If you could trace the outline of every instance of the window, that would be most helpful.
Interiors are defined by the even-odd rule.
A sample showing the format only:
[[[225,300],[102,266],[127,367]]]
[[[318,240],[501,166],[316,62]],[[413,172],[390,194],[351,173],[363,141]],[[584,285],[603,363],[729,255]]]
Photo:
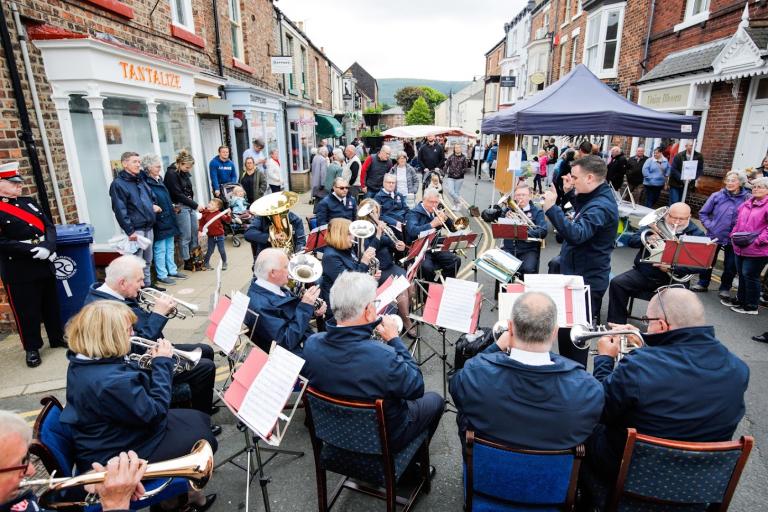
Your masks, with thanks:
[[[591,71],[601,78],[615,78],[617,73],[617,66],[620,47],[620,36],[623,22],[624,4],[617,7],[613,6],[599,11],[590,16],[588,20],[587,33],[585,42],[584,61]]]
[[[582,0],[577,0],[577,4],[576,13],[574,17],[576,17],[582,14],[583,10],[582,4]]]
[[[573,35],[571,42],[571,60],[570,69],[573,70],[578,63],[577,60],[578,53],[577,52],[578,41],[579,35]]]
[[[233,57],[241,61],[244,61],[243,40],[239,0],[228,0],[229,12]]]
[[[292,37],[286,34],[286,40],[284,54],[288,56],[293,56],[294,53],[293,50],[294,41]],[[294,74],[289,72],[288,77],[288,88],[291,93],[295,94]],[[295,62],[293,66],[295,70]]]
[[[194,32],[194,22],[192,12],[191,0],[171,0],[172,23],[183,27],[191,32]]]
[[[754,100],[764,100],[768,99],[768,79],[763,78],[760,79],[756,88],[755,96]]]
[[[565,0],[564,20],[564,24],[567,23],[571,16],[571,0]]]
[[[315,83],[315,99],[320,101],[320,96],[319,77],[320,73],[319,60],[316,56],[314,60]]]
[[[560,56],[559,77],[563,77],[566,73],[566,68],[568,60],[567,42],[562,42],[560,48]]]
[[[507,49],[506,53],[507,57],[511,57],[513,55],[517,52],[517,28],[508,32],[507,37]]]
[[[301,49],[301,89],[305,97],[308,97],[307,84],[306,78],[307,66],[307,52],[306,48],[302,46]]]
[[[549,32],[549,12],[545,12],[543,16],[543,21],[542,25],[543,31],[545,34]]]
[[[697,24],[707,20],[709,16],[709,8],[710,0],[687,0],[685,13],[683,22],[674,26],[674,31],[678,31]]]

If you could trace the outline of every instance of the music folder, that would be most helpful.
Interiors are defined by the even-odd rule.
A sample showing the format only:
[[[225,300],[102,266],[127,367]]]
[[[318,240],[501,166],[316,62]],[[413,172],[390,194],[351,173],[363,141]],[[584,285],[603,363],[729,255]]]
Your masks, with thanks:
[[[717,247],[717,242],[706,237],[701,237],[684,235],[678,240],[669,240],[665,241],[664,250],[661,256],[661,263],[669,265],[673,267],[683,267],[699,269],[707,269],[712,267]]]
[[[570,327],[576,324],[591,325],[592,312],[589,296],[590,289],[589,285],[584,285],[582,276],[571,276],[550,274],[526,274],[526,281],[507,284],[503,289],[507,293],[499,293],[498,299],[499,315],[499,320],[505,322],[511,318],[511,311],[517,298],[527,291],[537,291],[549,295],[555,303],[557,307],[559,327]]]
[[[491,223],[492,236],[497,239],[508,239],[524,241],[528,239],[528,226],[524,224]]]
[[[463,234],[454,234],[438,239],[438,240],[433,249],[434,252],[451,252],[472,247],[478,236],[478,233],[467,233]]]
[[[482,296],[478,288],[474,294],[463,293],[460,300],[464,300],[470,307],[464,308],[462,304],[458,304],[455,296],[445,292],[446,287],[451,287],[451,281],[462,281],[471,283],[467,281],[448,278],[445,285],[430,282],[427,295],[427,300],[424,307],[422,319],[426,322],[444,328],[466,333],[476,333],[479,318]],[[448,307],[456,308],[447,313],[441,310]]]
[[[321,248],[325,247],[326,243],[325,239],[327,232],[328,224],[321,226],[319,226],[311,231],[307,236],[306,244],[304,248],[304,252],[312,252],[316,251]]]
[[[433,230],[427,234],[418,238],[412,242],[408,250],[407,254],[404,258],[400,260],[401,263],[417,258],[425,247],[429,247],[437,235],[436,231]]]

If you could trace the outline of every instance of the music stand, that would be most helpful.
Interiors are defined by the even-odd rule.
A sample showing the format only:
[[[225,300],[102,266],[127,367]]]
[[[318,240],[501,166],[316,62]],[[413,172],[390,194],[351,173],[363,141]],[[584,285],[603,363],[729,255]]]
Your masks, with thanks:
[[[502,239],[504,240],[509,239],[523,241],[527,241],[528,237],[528,226],[524,224],[491,223],[492,234],[495,239]]]
[[[717,242],[708,238],[682,235],[679,240],[666,241],[661,259],[661,263],[668,264],[672,267],[682,267],[700,270],[710,269],[712,267],[717,247]]]
[[[327,234],[327,225],[323,225],[311,230],[307,236],[307,240],[304,248],[304,252],[309,252],[316,253],[318,249],[325,247],[326,243],[325,238]]]

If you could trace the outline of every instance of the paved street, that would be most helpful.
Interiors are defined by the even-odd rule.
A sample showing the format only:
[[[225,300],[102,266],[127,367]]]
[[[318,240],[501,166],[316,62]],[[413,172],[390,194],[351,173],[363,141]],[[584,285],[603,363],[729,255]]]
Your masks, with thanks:
[[[756,317],[737,315],[720,305],[714,292],[700,296],[706,305],[708,318],[715,326],[720,339],[733,351],[747,362],[751,369],[750,385],[747,395],[747,414],[737,431],[737,435],[749,434],[756,438],[756,444],[730,510],[741,511],[764,510],[768,495],[766,488],[766,432],[768,428],[768,407],[763,397],[767,388],[768,346],[752,342],[749,337],[768,328],[768,311],[764,310]],[[44,365],[31,371],[23,367],[23,356],[16,337],[11,336],[0,342],[0,374],[4,375],[0,395],[0,408],[18,411],[33,419],[41,396],[52,393],[63,401],[66,368],[63,350],[43,351]],[[308,435],[303,423],[304,413],[299,410],[282,447],[306,452],[300,460],[282,456],[269,463],[266,470],[272,481],[268,488],[273,511],[308,511],[317,508],[313,460]],[[431,459],[437,470],[431,494],[424,497],[418,505],[420,510],[462,511],[461,459],[454,414],[445,414],[431,447]],[[206,490],[220,496],[212,511],[228,511],[244,509],[245,477],[241,470],[229,465],[218,470]],[[223,273],[222,291],[247,287],[251,257],[249,247],[244,245],[237,249],[227,245],[231,269]],[[214,284],[215,272],[199,273],[169,290],[186,300],[200,304],[202,310],[208,311],[208,299]],[[172,321],[166,335],[174,341],[202,340],[206,321],[202,313],[193,319]],[[224,425],[217,456],[221,458],[243,447],[243,435],[237,431],[232,417],[224,410],[215,417],[215,421]],[[347,493],[343,494],[336,506],[338,510],[358,511],[383,509],[383,505],[370,498]],[[487,181],[477,186],[477,202],[474,198],[474,179],[464,181],[463,193],[469,202],[484,206],[490,202],[491,186]],[[423,366],[427,390],[442,391],[442,369],[436,357]],[[631,266],[635,250],[618,248],[614,253],[614,273],[620,273]],[[559,246],[551,235],[543,252],[541,269],[546,271],[546,262],[559,252]],[[251,510],[263,510],[257,481],[251,489]],[[496,320],[497,313],[485,305],[480,324],[489,327]],[[478,277],[486,292],[493,289],[493,282],[481,272]],[[437,337],[428,333],[428,340],[436,347]],[[454,333],[448,339],[454,341],[459,336]],[[453,357],[453,350],[449,349],[449,362]],[[219,385],[226,375],[220,373]]]

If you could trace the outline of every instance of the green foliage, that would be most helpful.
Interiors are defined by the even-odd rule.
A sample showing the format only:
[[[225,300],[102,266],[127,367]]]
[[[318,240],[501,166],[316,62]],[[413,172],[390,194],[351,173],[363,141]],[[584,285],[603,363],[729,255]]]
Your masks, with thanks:
[[[377,79],[379,87],[379,94],[378,99],[381,104],[389,103],[390,104],[395,104],[395,100],[394,96],[396,91],[406,86],[428,86],[447,95],[451,89],[454,93],[462,89],[471,83],[471,81],[443,81],[413,78],[388,78],[384,79]]]
[[[424,97],[433,112],[436,106],[443,101],[447,99],[446,95],[430,87],[426,86],[421,86],[418,88],[424,92]]]
[[[381,106],[382,112],[388,110],[392,108],[392,107],[393,106],[388,103],[382,103]]]
[[[370,137],[377,137],[381,136],[382,132],[377,128],[373,128],[375,129],[367,129],[361,132],[357,135],[361,138]]]
[[[434,114],[427,102],[424,98],[420,96],[415,100],[411,109],[407,111],[405,118],[406,122],[406,125],[429,125],[434,123]]]
[[[379,114],[384,110],[382,106],[378,105],[373,105],[368,107],[364,110],[364,114]]]
[[[433,114],[436,106],[447,98],[447,96],[434,88],[426,86],[407,86],[400,89],[395,93],[395,97],[397,104],[403,108],[406,112],[410,111],[418,98],[423,98]]]

